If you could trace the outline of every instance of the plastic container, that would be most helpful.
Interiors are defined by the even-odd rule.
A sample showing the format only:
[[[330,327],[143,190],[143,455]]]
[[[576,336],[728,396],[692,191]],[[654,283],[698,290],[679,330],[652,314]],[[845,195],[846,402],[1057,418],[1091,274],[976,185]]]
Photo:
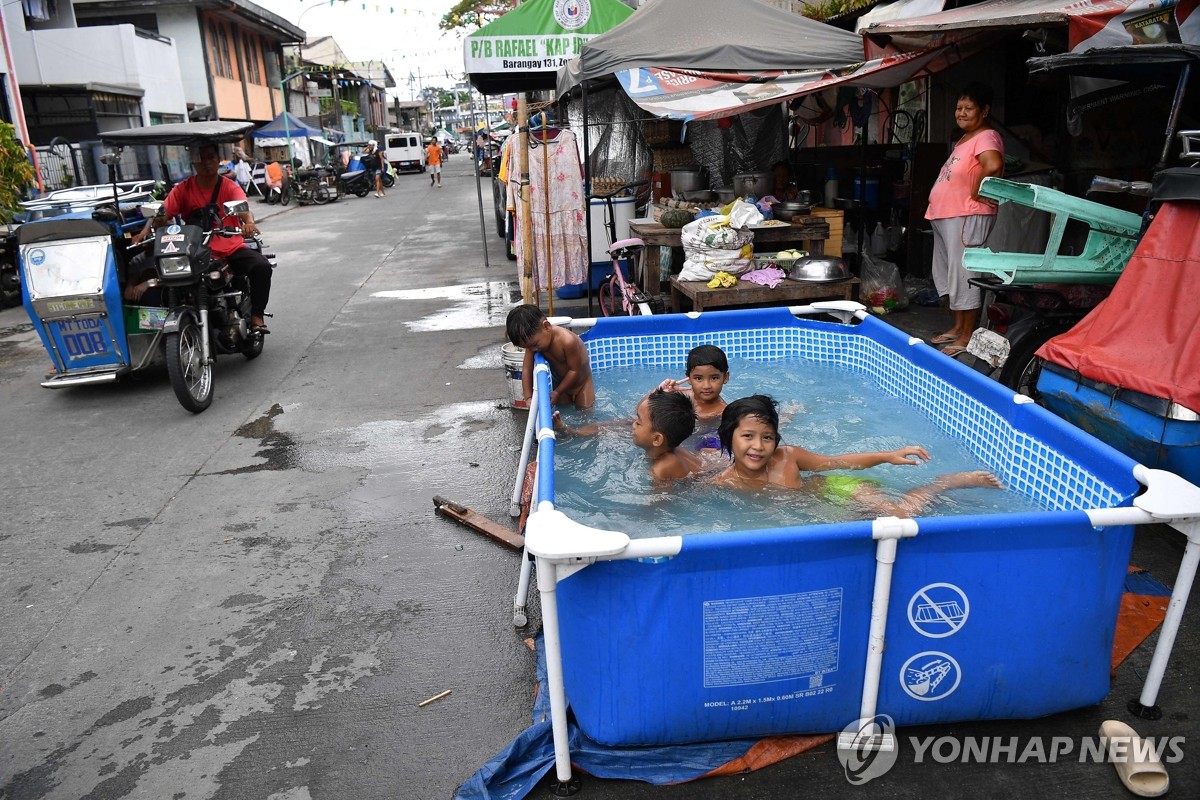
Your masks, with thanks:
[[[612,262],[593,262],[591,270],[591,287],[593,291],[598,290],[603,281],[613,274]],[[562,299],[575,299],[585,297],[587,293],[587,283],[564,285],[556,290],[556,296]],[[623,268],[628,275],[628,267],[627,262],[623,262]]]
[[[590,261],[595,262],[611,262],[607,251],[611,241],[619,241],[630,237],[628,222],[635,217],[635,197],[617,197],[612,199],[616,230],[611,240],[606,225],[607,212],[605,200],[590,199],[591,218],[589,228],[591,238]]]
[[[835,200],[838,196],[838,183],[836,171],[833,167],[829,167],[826,173],[826,177],[824,185],[824,208],[835,208]]]
[[[522,373],[524,357],[524,349],[510,343],[505,343],[501,349],[501,356],[506,380],[509,385],[514,408],[527,409],[528,405],[524,400],[524,394],[522,384]]]
[[[854,180],[854,199],[863,201],[866,207],[872,209],[877,208],[879,203],[879,177],[867,177],[865,183],[865,194],[862,190],[863,184],[863,180],[861,176],[856,176]]]

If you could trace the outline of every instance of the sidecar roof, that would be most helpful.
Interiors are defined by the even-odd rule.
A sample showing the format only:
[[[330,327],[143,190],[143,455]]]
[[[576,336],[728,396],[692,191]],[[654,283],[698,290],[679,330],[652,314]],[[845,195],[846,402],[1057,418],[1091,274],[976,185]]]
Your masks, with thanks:
[[[99,138],[107,145],[175,145],[190,146],[202,143],[229,143],[241,141],[247,133],[256,127],[256,123],[240,121],[216,121],[175,123],[104,132]]]
[[[17,229],[17,241],[21,245],[40,243],[64,239],[84,238],[101,235],[113,235],[112,227],[92,218],[91,211],[74,213],[23,224]]]

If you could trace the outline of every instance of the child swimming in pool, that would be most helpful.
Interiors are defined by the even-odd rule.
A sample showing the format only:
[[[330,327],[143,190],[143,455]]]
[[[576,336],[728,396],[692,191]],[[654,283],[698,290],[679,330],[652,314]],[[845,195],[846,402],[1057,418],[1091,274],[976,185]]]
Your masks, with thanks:
[[[522,371],[522,387],[524,400],[527,404],[533,396],[533,377],[534,355],[540,352],[549,364],[553,380],[553,387],[549,398],[552,405],[571,403],[579,410],[589,409],[595,404],[595,391],[587,348],[578,335],[568,329],[552,325],[538,306],[524,303],[512,309],[506,318],[506,332],[511,342],[525,350]]]
[[[671,393],[656,388],[638,404],[632,427],[632,437],[635,444],[643,449],[650,464],[650,472],[655,484],[666,484],[684,478],[701,468],[700,460],[697,455],[679,446],[694,432],[696,417],[691,401],[681,394]]]
[[[679,392],[689,397],[693,403],[698,422],[718,421],[726,405],[726,401],[721,397],[721,391],[730,379],[728,360],[723,350],[715,345],[707,344],[690,349],[685,366],[686,383],[667,378],[657,387],[667,392]]]
[[[910,517],[920,512],[942,492],[951,489],[981,487],[1001,488],[998,479],[987,471],[961,472],[940,476],[931,483],[908,491],[898,500],[893,500],[882,493],[873,481],[842,476],[804,476],[800,473],[842,469],[863,469],[883,464],[916,465],[931,458],[925,449],[914,445],[884,452],[820,455],[799,447],[779,444],[779,421],[775,400],[763,394],[735,400],[726,407],[718,431],[722,449],[730,455],[732,463],[711,481],[717,484],[743,490],[779,487],[814,491],[835,502],[854,501],[881,515]]]

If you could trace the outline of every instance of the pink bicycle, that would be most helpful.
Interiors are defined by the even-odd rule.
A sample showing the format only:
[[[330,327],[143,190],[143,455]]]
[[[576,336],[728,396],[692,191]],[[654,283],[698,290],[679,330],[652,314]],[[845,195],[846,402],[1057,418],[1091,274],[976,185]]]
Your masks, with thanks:
[[[629,238],[612,242],[607,251],[612,261],[613,274],[602,282],[598,290],[601,311],[604,316],[623,316],[650,315],[663,312],[665,307],[661,298],[649,298],[639,290],[633,281],[626,281],[621,264],[626,259],[641,265],[641,256],[646,246],[641,238]],[[611,241],[616,229],[612,198],[630,190],[647,185],[647,181],[638,181],[623,186],[610,193],[590,196],[606,201],[606,216],[605,225]]]

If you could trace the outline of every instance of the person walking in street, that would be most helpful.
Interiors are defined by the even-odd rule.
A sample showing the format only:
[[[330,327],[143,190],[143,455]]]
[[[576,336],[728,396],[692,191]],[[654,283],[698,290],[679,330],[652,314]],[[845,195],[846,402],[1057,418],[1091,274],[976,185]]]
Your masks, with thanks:
[[[435,185],[439,188],[441,187],[441,175],[442,149],[435,139],[431,138],[427,140],[426,151],[426,163],[430,172],[431,188]]]
[[[385,196],[382,178],[383,157],[378,151],[376,142],[370,141],[366,146],[361,160],[364,168],[367,172],[368,181],[374,183],[376,188],[375,196],[380,198]]]

